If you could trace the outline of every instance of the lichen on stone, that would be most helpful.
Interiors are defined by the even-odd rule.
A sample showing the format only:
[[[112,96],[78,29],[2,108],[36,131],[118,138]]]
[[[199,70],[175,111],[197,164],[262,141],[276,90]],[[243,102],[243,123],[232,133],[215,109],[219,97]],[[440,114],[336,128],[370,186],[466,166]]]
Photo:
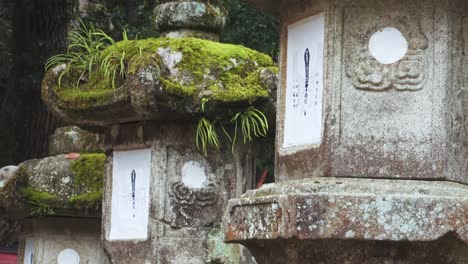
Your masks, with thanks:
[[[104,140],[104,135],[100,133],[92,131],[82,129],[76,126],[68,126],[62,127],[56,129],[50,139],[49,148],[49,155],[56,155],[74,152],[102,153],[105,151]]]
[[[208,235],[207,243],[209,250],[208,249],[209,255],[208,257],[210,261],[206,264],[225,264],[223,263],[235,264],[240,263],[241,255],[240,248],[236,245],[228,244],[224,243],[223,235],[221,230],[217,228],[213,228]]]

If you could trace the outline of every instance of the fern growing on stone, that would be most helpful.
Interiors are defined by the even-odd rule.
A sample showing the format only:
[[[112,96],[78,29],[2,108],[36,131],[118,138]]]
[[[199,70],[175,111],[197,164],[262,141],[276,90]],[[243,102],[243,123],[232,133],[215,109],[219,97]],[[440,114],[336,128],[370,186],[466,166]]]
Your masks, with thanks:
[[[60,88],[66,78],[67,84],[73,87],[77,87],[83,83],[89,83],[104,77],[106,84],[112,86],[112,88],[116,88],[116,80],[123,80],[125,76],[125,70],[126,66],[124,62],[125,58],[125,52],[118,51],[103,55],[103,51],[110,46],[115,46],[116,42],[108,35],[103,31],[99,29],[95,29],[92,25],[88,27],[80,20],[80,26],[71,30],[68,35],[67,39],[68,43],[67,49],[65,53],[56,55],[48,59],[45,64],[46,70],[53,69],[57,69],[61,71],[57,81]],[[126,37],[126,32],[124,31],[124,40]]]
[[[268,121],[264,113],[252,106],[250,106],[243,111],[238,112],[229,120],[221,120],[217,119],[212,121],[205,117],[201,117],[198,124],[196,134],[196,139],[195,139],[197,148],[207,157],[208,147],[212,147],[216,150],[220,150],[220,142],[217,130],[221,129],[231,145],[231,150],[233,153],[238,137],[238,131],[241,131],[243,138],[243,143],[252,142],[254,138],[265,137],[268,131]],[[205,112],[205,104],[208,100],[204,98],[201,105],[202,112]],[[230,125],[233,131],[229,132],[224,125]]]

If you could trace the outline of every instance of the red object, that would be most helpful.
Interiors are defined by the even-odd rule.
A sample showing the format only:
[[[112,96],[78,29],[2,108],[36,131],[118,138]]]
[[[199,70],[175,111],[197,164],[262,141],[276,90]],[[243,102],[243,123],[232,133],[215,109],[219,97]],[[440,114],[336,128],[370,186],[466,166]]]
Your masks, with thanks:
[[[268,170],[265,168],[263,171],[261,176],[256,186],[256,189],[258,189],[262,187],[265,181],[268,174]]]
[[[77,159],[80,157],[80,154],[78,153],[69,153],[65,155],[65,158],[68,159],[74,159],[72,160]]]
[[[17,264],[17,255],[15,254],[0,253],[0,264]]]

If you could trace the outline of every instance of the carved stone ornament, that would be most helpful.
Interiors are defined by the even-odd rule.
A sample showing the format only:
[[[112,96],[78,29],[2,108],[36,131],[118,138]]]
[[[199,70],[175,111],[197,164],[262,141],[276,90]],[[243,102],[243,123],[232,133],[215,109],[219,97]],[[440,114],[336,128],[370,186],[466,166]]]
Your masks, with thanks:
[[[361,90],[378,91],[383,91],[393,89],[400,91],[416,91],[422,89],[428,77],[428,67],[426,51],[428,47],[428,40],[421,28],[420,23],[409,15],[390,15],[377,21],[368,17],[361,18],[371,23],[359,23],[367,28],[358,27],[352,30],[351,35],[352,41],[348,42],[347,70],[346,68],[347,75],[351,80],[354,87]],[[371,53],[369,49],[369,42],[372,35],[376,32],[386,27],[392,27],[400,31],[408,43],[408,50],[403,58],[393,63],[385,64],[379,62]],[[371,25],[370,29],[367,25]]]
[[[190,205],[207,206],[214,205],[218,200],[218,196],[219,190],[218,186],[214,183],[209,183],[202,188],[198,189],[191,188],[187,186],[181,181],[178,181],[171,184],[171,191],[172,201],[177,204],[182,206],[186,205]]]

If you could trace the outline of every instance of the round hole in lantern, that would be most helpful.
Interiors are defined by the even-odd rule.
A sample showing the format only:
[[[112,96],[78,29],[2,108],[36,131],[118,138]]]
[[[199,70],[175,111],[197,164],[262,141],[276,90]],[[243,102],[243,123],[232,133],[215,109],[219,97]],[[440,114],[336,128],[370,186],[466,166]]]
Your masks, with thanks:
[[[58,254],[57,263],[60,264],[79,264],[80,262],[80,257],[77,251],[74,250],[69,248],[67,248],[63,250]]]
[[[184,164],[182,168],[182,182],[187,186],[191,188],[202,188],[207,179],[206,173],[205,172],[205,168],[201,163],[194,161],[189,161]]]
[[[405,56],[408,50],[408,43],[406,39],[398,29],[392,27],[388,27],[379,30],[372,35],[369,42],[369,50],[373,57],[378,61],[383,64],[389,64],[397,62]]]

